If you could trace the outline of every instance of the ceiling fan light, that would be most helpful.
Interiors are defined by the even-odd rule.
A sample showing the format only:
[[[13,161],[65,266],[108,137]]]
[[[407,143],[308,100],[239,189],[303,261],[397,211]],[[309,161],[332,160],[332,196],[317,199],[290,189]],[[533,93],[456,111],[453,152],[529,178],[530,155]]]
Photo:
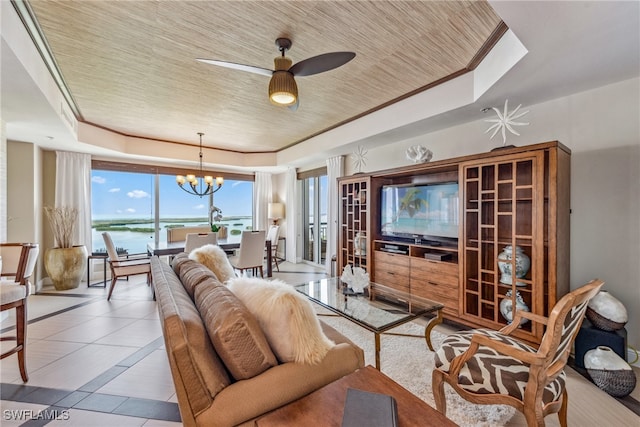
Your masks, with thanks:
[[[298,89],[293,75],[287,71],[275,71],[272,76],[269,86],[269,95],[270,101],[276,105],[286,106],[295,104],[298,96]]]

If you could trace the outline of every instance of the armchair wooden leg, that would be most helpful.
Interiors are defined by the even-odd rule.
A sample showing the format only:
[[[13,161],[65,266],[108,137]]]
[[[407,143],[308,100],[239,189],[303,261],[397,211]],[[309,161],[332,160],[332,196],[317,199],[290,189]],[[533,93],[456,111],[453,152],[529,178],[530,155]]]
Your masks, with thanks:
[[[260,276],[262,278],[264,278],[263,269],[263,267],[261,266],[259,266]]]
[[[16,339],[19,349],[17,353],[20,373],[24,383],[28,382],[28,376],[26,368],[26,335],[27,315],[26,304],[24,303],[16,307]]]
[[[444,373],[435,369],[434,369],[432,373],[432,393],[433,393],[436,406],[436,409],[441,413],[446,416],[446,397],[444,391]]]
[[[117,277],[113,275],[110,287],[108,294],[108,296],[107,300],[109,301],[111,297],[113,291],[116,283],[117,281]]]
[[[535,427],[533,426],[543,427],[545,426],[544,419],[541,408],[535,408],[530,405],[525,404],[523,411],[528,427]]]
[[[560,410],[558,413],[559,420],[560,424],[561,427],[568,427],[567,420],[568,396],[568,394],[565,387],[563,390],[562,397],[562,402]]]

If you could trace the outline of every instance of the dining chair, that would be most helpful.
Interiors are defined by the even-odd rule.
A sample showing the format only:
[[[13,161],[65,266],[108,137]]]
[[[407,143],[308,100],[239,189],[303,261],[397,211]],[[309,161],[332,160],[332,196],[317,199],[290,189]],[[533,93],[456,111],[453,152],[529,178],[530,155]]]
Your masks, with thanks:
[[[589,300],[598,293],[603,284],[602,280],[594,280],[563,296],[553,308],[548,318],[518,309],[511,323],[499,331],[479,329],[452,334],[445,339],[435,356],[435,368],[432,374],[432,387],[437,410],[446,416],[446,400],[443,383],[448,383],[462,398],[476,404],[504,404],[512,406],[524,414],[528,426],[545,426],[544,417],[551,413],[558,413],[560,425],[566,427],[568,400],[564,368],[569,357],[573,342],[581,326]],[[510,335],[520,327],[523,318],[547,325],[538,350]]]
[[[207,244],[217,245],[217,233],[213,232],[206,233],[189,233],[186,235],[185,246],[185,252],[190,253],[193,249],[201,247]]]
[[[277,249],[279,237],[279,225],[271,225],[267,234],[267,238],[271,243],[271,255],[272,263],[275,264],[277,271],[279,271],[279,268],[277,256]]]
[[[31,243],[2,243],[0,247],[0,255],[3,259],[3,277],[0,281],[0,312],[16,308],[16,336],[4,336],[0,338],[1,341],[15,341],[16,345],[0,354],[1,360],[17,352],[19,369],[23,382],[28,382],[28,377],[26,366],[27,301],[30,294],[32,285],[29,279],[34,271],[39,251],[39,245]]]
[[[102,233],[108,256],[107,260],[110,266],[112,280],[108,294],[107,300],[110,300],[113,290],[118,279],[123,278],[127,278],[134,275],[146,274],[147,278],[147,283],[151,288],[154,301],[155,295],[152,282],[150,257],[145,254],[137,254],[120,257],[117,252],[116,248],[110,235],[107,231]]]
[[[241,274],[246,270],[251,269],[256,276],[256,269],[258,269],[261,277],[264,277],[263,272],[263,264],[266,232],[263,230],[261,231],[243,231],[238,255],[229,258],[229,260],[234,269],[238,270]]]

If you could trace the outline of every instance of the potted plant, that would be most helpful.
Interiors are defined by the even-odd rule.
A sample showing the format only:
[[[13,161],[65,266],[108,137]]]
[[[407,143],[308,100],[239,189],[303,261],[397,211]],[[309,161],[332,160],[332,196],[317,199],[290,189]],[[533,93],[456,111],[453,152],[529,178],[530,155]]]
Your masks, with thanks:
[[[68,207],[45,207],[44,209],[54,235],[54,248],[46,249],[45,254],[44,263],[46,271],[51,279],[56,290],[64,290],[77,288],[84,275],[87,264],[87,251],[85,245],[73,245],[72,239],[78,216],[78,208]]]

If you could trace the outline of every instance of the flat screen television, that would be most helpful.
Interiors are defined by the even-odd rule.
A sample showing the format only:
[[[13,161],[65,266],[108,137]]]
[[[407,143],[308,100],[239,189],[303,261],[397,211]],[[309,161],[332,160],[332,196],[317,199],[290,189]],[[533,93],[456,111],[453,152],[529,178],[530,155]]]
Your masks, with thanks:
[[[380,209],[380,229],[382,237],[421,239],[439,241],[446,241],[458,237],[459,213],[459,185],[455,183],[392,185],[386,185],[381,188]]]

